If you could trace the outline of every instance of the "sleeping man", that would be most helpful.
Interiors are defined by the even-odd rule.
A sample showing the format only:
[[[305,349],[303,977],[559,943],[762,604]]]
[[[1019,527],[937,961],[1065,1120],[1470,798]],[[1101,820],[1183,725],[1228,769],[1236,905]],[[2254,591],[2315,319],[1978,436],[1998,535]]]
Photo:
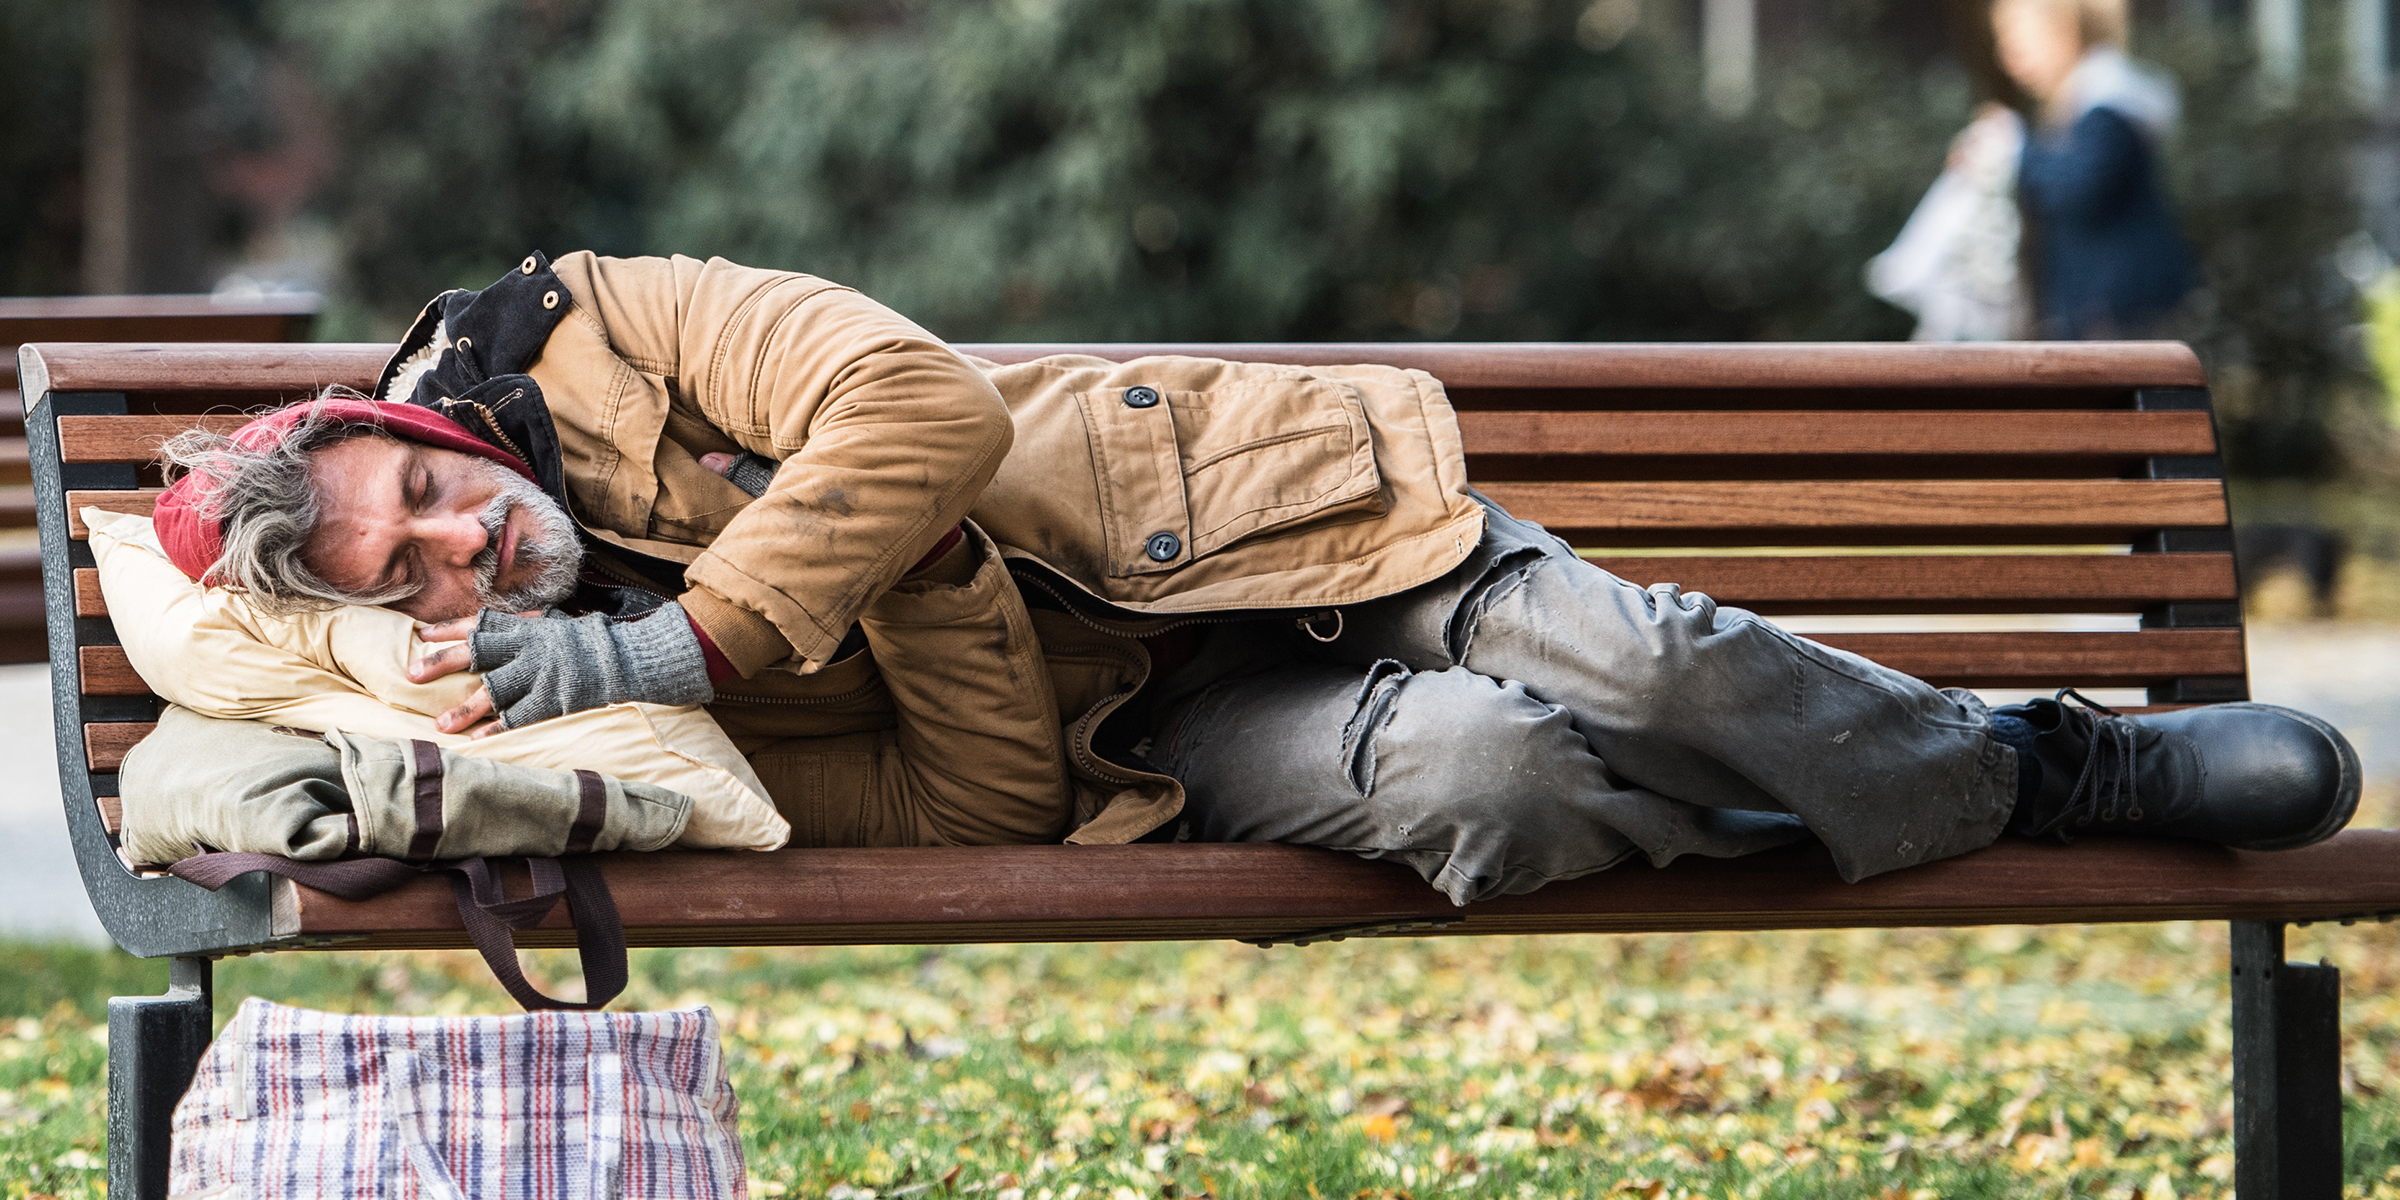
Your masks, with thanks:
[[[705,704],[754,769],[801,846],[1276,839],[1401,860],[1459,904],[1600,870],[1633,856],[1732,855],[1815,835],[1850,880],[2020,837],[2107,831],[2283,849],[2330,837],[2355,809],[2360,769],[2341,735],[2314,717],[2250,703],[2134,717],[2052,700],[1999,709],[1803,639],[1703,596],[1616,580],[1469,488],[1456,423],[1439,384],[1422,373],[1374,366],[1307,369],[1177,358],[1051,358],[1007,367],[968,359],[859,293],[804,275],[686,259],[607,259],[582,252],[553,263],[537,254],[488,288],[439,296],[420,317],[368,400],[331,400],[265,417],[230,438],[185,437],[170,449],[183,474],[159,506],[158,536],[182,571],[274,605],[382,604],[427,624],[418,680],[477,670],[484,684],[438,720],[452,734],[518,728],[613,703]],[[263,779],[339,786],[339,765],[318,740],[251,738],[278,760],[212,772],[210,747],[239,724],[196,717],[162,725],[124,770],[124,789],[213,788],[238,803]]]

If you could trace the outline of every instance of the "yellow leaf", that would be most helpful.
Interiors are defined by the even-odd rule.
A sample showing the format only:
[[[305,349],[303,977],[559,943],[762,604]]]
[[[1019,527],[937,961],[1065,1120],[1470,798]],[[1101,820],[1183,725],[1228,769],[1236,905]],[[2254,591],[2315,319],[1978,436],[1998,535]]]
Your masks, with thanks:
[[[1367,1118],[1363,1123],[1363,1129],[1368,1136],[1376,1140],[1386,1142],[1392,1141],[1396,1137],[1397,1127],[1394,1118],[1386,1114],[1378,1113]]]

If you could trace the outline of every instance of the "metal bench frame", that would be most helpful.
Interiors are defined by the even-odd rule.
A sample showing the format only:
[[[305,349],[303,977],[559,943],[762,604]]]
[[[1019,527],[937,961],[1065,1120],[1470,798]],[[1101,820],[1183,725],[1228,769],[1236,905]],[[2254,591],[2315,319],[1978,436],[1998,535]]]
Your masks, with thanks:
[[[2137,634],[1862,635],[1829,639],[1946,682],[2141,683],[2157,705],[2246,696],[2227,525],[2203,378],[2185,347],[2145,343],[2042,346],[1580,346],[1576,345],[962,346],[1001,362],[1072,350],[1120,359],[1166,351],[1289,363],[1379,361],[1426,369],[1450,385],[1483,486],[1508,506],[1585,544],[1652,545],[2127,539],[2154,557],[2130,564],[2028,558],[2023,580],[1995,570],[1878,608],[1871,587],[1796,560],[1600,557],[1620,573],[1676,570],[1763,611],[2089,611],[2103,594],[2144,614]],[[1798,846],[1734,861],[1686,860],[1662,871],[1625,868],[1457,910],[1404,869],[1305,848],[1272,845],[788,850],[767,854],[609,855],[604,865],[635,945],[830,944],[1234,937],[1264,945],[1395,934],[1779,929],[2219,919],[2233,922],[2237,1192],[2245,1199],[2338,1197],[2341,1147],[2338,970],[2282,961],[2286,923],[2387,918],[2400,909],[2400,832],[2357,830],[2304,850],[2264,856],[2181,843],[2092,840],[2071,849],[2017,842],[1847,886],[1820,848]],[[168,1117],[211,1033],[211,960],[228,953],[321,947],[404,948],[465,945],[446,887],[431,881],[359,904],[254,875],[213,894],[123,864],[111,829],[116,760],[157,711],[96,606],[70,500],[141,508],[139,453],[66,451],[92,417],[127,415],[130,399],[257,403],[372,379],[386,348],[46,345],[22,353],[41,543],[60,774],[77,861],[100,919],[129,953],[173,959],[168,994],[110,1001],[110,1190],[119,1196],[164,1196]],[[2045,489],[1992,485],[1990,456],[1967,453],[1995,435],[2058,443],[2023,469],[2069,493],[2056,514],[1928,529],[1908,508],[2047,494]],[[1646,499],[1724,495],[1759,514],[1701,529],[1642,508]],[[1960,576],[1962,560],[1854,560],[1839,571],[1922,581]],[[1879,463],[1849,482],[1796,479],[1774,456],[1802,443],[1814,463]],[[2110,465],[2093,481],[2075,439],[2106,435]],[[1844,396],[1891,419],[1831,421],[1818,412]],[[1796,497],[1833,514],[1804,529],[1779,522]],[[2089,505],[2118,504],[2130,518],[2084,519]],[[566,944],[566,930],[541,930],[528,943]],[[1925,407],[1946,411],[1938,423],[1906,418]]]

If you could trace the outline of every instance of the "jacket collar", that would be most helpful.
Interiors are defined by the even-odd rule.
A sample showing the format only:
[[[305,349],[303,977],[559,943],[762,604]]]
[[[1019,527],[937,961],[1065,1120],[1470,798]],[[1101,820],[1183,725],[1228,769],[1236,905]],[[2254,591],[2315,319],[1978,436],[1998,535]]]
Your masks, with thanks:
[[[530,464],[543,491],[565,504],[563,460],[558,436],[537,384],[523,372],[536,358],[572,302],[563,284],[537,250],[516,269],[480,291],[453,290],[438,296],[424,308],[379,378],[374,398],[432,409]]]

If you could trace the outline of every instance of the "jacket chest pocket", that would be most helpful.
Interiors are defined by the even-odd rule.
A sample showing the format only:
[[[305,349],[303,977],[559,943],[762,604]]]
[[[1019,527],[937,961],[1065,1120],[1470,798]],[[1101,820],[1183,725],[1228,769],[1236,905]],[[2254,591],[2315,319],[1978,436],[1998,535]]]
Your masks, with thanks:
[[[1368,424],[1357,392],[1345,385],[1296,373],[1185,392],[1139,382],[1078,394],[1096,468],[1109,575],[1123,577],[1171,571],[1248,538],[1330,518],[1383,511],[1385,504]]]

